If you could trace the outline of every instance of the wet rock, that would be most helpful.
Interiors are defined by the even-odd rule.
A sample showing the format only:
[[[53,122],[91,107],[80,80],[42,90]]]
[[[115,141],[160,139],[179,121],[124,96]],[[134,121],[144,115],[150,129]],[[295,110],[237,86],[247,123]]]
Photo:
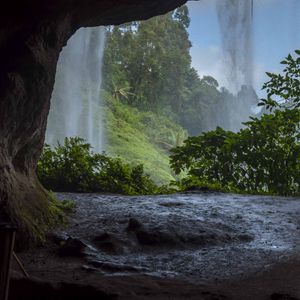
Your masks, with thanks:
[[[122,240],[118,239],[117,237],[110,233],[105,232],[96,236],[93,241],[97,248],[107,253],[112,254],[123,254],[125,251],[125,247],[126,243]]]
[[[251,237],[247,235],[236,236],[235,234],[230,234],[225,231],[231,231],[227,228],[215,229],[210,229],[208,225],[197,232],[191,229],[186,230],[186,228],[179,228],[176,223],[167,226],[151,228],[145,226],[140,222],[134,218],[130,218],[127,228],[127,231],[134,234],[138,243],[143,246],[149,246],[165,248],[176,248],[181,249],[214,245],[228,243],[235,241],[247,241],[251,240]]]
[[[138,243],[139,244],[143,246],[159,246],[163,247],[168,246],[173,246],[177,245],[176,238],[167,232],[163,232],[158,228],[151,229],[145,228],[145,227],[142,223],[137,220],[133,218],[131,218],[128,223],[128,225],[126,230],[129,232],[134,234]]]
[[[179,207],[184,205],[183,203],[179,202],[167,202],[163,203],[158,204],[165,207]]]
[[[139,269],[132,266],[131,266],[120,264],[109,263],[98,261],[93,260],[88,262],[89,264],[98,269],[100,269],[104,271],[113,272],[111,273],[118,272],[133,272],[135,273],[140,271]]]
[[[92,272],[96,272],[99,270],[93,267],[91,267],[87,265],[83,265],[81,268],[82,270],[92,273]]]
[[[130,218],[128,224],[127,229],[125,230],[129,231],[133,231],[143,228],[143,226],[141,222],[140,222],[134,218]]]
[[[204,299],[207,300],[227,300],[228,298],[226,296],[219,294],[212,293],[207,291],[204,291],[201,293]]]
[[[219,231],[217,230],[214,231],[207,229],[204,230],[198,233],[194,233],[192,232],[187,234],[183,233],[179,236],[181,240],[185,246],[196,247],[202,247],[218,245],[222,244],[231,243],[236,240],[235,236],[228,233]]]
[[[174,246],[179,245],[177,246],[182,246],[181,242],[177,237],[165,232],[155,231],[148,231],[145,229],[141,229],[135,232],[138,241],[141,245],[154,246]]]
[[[62,199],[76,199],[77,208],[71,228],[67,230],[70,236],[77,237],[83,241],[87,240],[91,241],[91,245],[96,245],[93,240],[97,234],[108,233],[126,243],[124,254],[111,256],[96,246],[88,249],[87,253],[91,255],[90,259],[134,266],[142,266],[148,269],[147,274],[154,272],[160,276],[182,276],[188,278],[200,278],[206,280],[229,278],[233,276],[246,276],[250,272],[257,273],[267,265],[271,266],[276,262],[285,260],[298,250],[299,239],[297,218],[300,208],[299,200],[276,198],[269,202],[274,206],[265,203],[270,197],[244,195],[240,196],[227,194],[181,194],[165,196],[144,196],[140,197],[98,196],[98,201],[94,200],[94,195],[86,194],[75,195],[63,194]],[[178,208],[160,206],[161,203],[183,203],[184,205]],[[292,227],[286,222],[294,216],[295,223]],[[211,218],[212,211],[217,211],[217,217]],[[283,253],[288,257],[281,260]],[[267,214],[271,209],[275,214]],[[270,299],[271,291],[265,299]],[[105,234],[100,240],[105,241]],[[75,227],[75,219],[79,226]],[[267,225],[271,230],[266,230]]]
[[[127,232],[128,231],[134,234],[135,234],[137,240],[140,245],[149,246],[174,246],[181,242],[177,241],[176,242],[176,237],[171,235],[167,232],[163,232],[158,229],[147,229],[137,220],[133,218],[132,217],[129,221],[127,228]]]
[[[81,300],[85,299],[94,300],[111,300],[118,299],[118,296],[115,294],[109,294],[94,287],[86,285],[82,285],[70,283],[63,283],[54,284],[42,281],[36,278],[26,278],[18,279],[12,278],[10,285],[10,289],[9,300],[18,300],[22,299],[39,300],[43,299],[44,300]]]
[[[288,295],[290,294],[275,293],[271,295],[270,299],[273,300],[297,300],[299,299],[292,296]]]
[[[69,237],[57,251],[57,254],[62,257],[68,257],[66,256],[75,257],[83,257],[87,254],[84,253],[86,246],[83,242],[78,239]]]
[[[237,236],[237,239],[242,242],[249,242],[254,240],[254,236],[247,234],[241,234]]]
[[[66,242],[69,237],[69,235],[67,233],[63,232],[61,233],[51,233],[47,235],[47,239],[56,244],[57,245],[62,245]]]
[[[182,242],[185,245],[190,245],[203,246],[212,245],[216,244],[218,239],[217,236],[218,235],[208,234],[201,234],[199,235],[182,236],[181,238]]]

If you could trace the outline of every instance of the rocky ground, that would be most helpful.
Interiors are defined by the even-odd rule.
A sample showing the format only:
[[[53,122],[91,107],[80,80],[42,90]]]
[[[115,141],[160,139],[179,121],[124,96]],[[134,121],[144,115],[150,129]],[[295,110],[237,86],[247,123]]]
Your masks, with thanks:
[[[88,299],[108,299],[300,299],[300,199],[292,198],[205,193],[176,194],[178,195],[130,197],[111,195],[85,194],[59,194],[60,199],[70,199],[76,202],[77,208],[68,227],[49,236],[46,246],[18,254],[32,278],[26,279],[15,271],[11,291],[11,299],[18,299],[20,292],[30,295],[31,299]],[[47,289],[47,298],[44,292],[42,298],[39,291]]]

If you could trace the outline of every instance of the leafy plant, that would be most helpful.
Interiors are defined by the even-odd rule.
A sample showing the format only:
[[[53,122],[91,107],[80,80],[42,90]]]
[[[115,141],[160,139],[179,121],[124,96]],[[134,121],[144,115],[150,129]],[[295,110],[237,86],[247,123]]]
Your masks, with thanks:
[[[267,115],[263,115],[261,119],[253,118],[251,121],[244,123],[246,127],[235,133],[218,128],[216,130],[204,133],[198,137],[191,137],[186,140],[184,146],[172,149],[171,162],[171,166],[177,174],[183,171],[187,171],[190,178],[196,178],[200,181],[208,182],[214,184],[218,183],[225,190],[280,194],[287,195],[298,194],[300,191],[300,145],[299,141],[300,137],[299,129],[300,115],[300,111],[297,109],[281,111],[277,110],[273,114]],[[184,182],[189,183],[186,178]]]
[[[285,66],[282,74],[276,74],[268,72],[266,73],[270,80],[263,85],[263,89],[267,91],[267,98],[261,100],[258,106],[264,106],[268,109],[272,110],[276,108],[287,108],[291,109],[300,107],[300,50],[295,50],[296,57],[294,57],[290,54],[280,63]]]
[[[81,192],[109,192],[133,195],[142,194],[153,194],[159,192],[159,187],[155,185],[148,175],[144,173],[143,165],[140,164],[133,167],[125,163],[119,158],[111,158],[105,154],[93,153],[90,144],[78,137],[65,138],[64,144],[58,144],[53,150],[49,145],[45,145],[42,155],[38,164],[37,172],[40,180],[46,188],[56,191]]]
[[[201,78],[191,64],[190,49],[192,45],[189,39],[188,30],[190,20],[187,6],[182,6],[174,11],[145,21],[140,21],[108,27],[106,31],[106,44],[104,56],[103,75],[103,87],[106,92],[124,104],[136,108],[140,111],[149,111],[171,119],[183,127],[191,135],[197,135],[204,131],[212,129],[212,123],[228,129],[235,129],[233,124],[241,124],[251,113],[252,102],[246,101],[240,101],[247,97],[251,97],[257,105],[258,99],[253,89],[242,89],[237,96],[224,89],[220,89],[217,80],[210,76],[205,76]],[[179,135],[172,137],[173,141],[164,141],[160,139],[156,139],[163,148],[168,149],[177,140],[179,146],[183,138]],[[237,115],[232,113],[227,107],[236,106],[241,113]],[[227,118],[219,117],[223,115],[231,116]]]
[[[235,191],[289,195],[300,194],[300,84],[299,80],[300,70],[300,57],[295,59],[290,55],[281,63],[286,65],[284,75],[267,73],[271,80],[264,85],[269,97],[260,103],[270,109],[279,108],[274,110],[272,114],[264,114],[260,119],[251,117],[249,121],[244,123],[245,127],[237,133],[226,131],[221,128],[202,134],[197,137],[190,137],[185,141],[183,146],[172,149],[171,166],[176,173],[186,171],[189,176],[178,183],[183,188],[187,188],[197,183],[201,184],[206,183],[219,185],[224,191]],[[281,97],[275,101],[274,96]],[[300,55],[298,49],[295,54]]]

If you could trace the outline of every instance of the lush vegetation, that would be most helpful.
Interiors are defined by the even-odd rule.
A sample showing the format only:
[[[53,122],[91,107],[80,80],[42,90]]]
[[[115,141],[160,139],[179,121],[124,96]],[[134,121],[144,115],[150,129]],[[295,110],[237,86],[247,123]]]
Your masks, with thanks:
[[[182,145],[183,141],[187,138],[187,134],[185,130],[170,119],[166,117],[150,111],[147,112],[141,111],[134,107],[129,106],[115,99],[106,93],[105,123],[106,139],[106,151],[109,156],[118,156],[131,165],[143,164],[146,173],[151,174],[151,178],[158,184],[166,184],[175,179],[174,174],[169,165],[169,150],[174,147]]]
[[[80,138],[76,137],[74,138],[66,138],[63,145],[59,144],[53,149],[48,145],[45,145],[42,155],[38,164],[37,173],[42,184],[47,188],[54,191],[87,192],[107,192],[127,194],[131,195],[160,193],[165,188],[156,185],[144,172],[143,165],[140,164],[132,167],[128,164],[123,162],[120,158],[112,158],[104,154],[94,153],[91,150],[91,146]]]
[[[187,6],[183,6],[174,11],[147,21],[135,22],[107,28],[103,70],[103,89],[106,141],[107,154],[93,153],[89,144],[78,138],[67,138],[63,145],[58,145],[54,149],[46,145],[38,167],[38,174],[41,181],[47,188],[58,191],[93,192],[112,192],[128,194],[146,194],[163,192],[157,185],[173,182],[182,190],[196,187],[225,191],[292,195],[300,193],[300,148],[299,139],[300,51],[296,51],[296,57],[290,55],[281,62],[285,67],[282,74],[267,73],[270,79],[263,87],[268,96],[259,103],[265,113],[269,109],[270,113],[255,117],[249,117],[252,107],[259,102],[254,90],[250,87],[242,86],[236,96],[220,86],[212,76],[199,77],[196,70],[191,66],[190,43],[187,30],[190,22]],[[242,129],[236,132],[236,124],[243,124]],[[171,153],[171,165],[168,161]]]
[[[189,52],[191,45],[188,34],[189,18],[187,7],[184,6],[163,16],[156,17],[147,21],[135,22],[107,28],[103,70],[103,84],[105,103],[106,152],[112,156],[119,156],[125,161],[131,164],[143,164],[146,171],[157,184],[165,184],[177,178],[169,166],[169,159],[170,149],[181,145],[188,135],[197,135],[203,132],[214,128],[216,123],[227,129],[235,129],[236,124],[246,120],[251,112],[249,101],[241,101],[250,96],[254,104],[258,102],[255,92],[250,88],[243,86],[237,96],[233,96],[226,88],[219,88],[218,82],[210,76],[199,77],[196,70],[191,66],[191,57]],[[238,116],[227,107],[235,106],[241,112]],[[222,113],[230,117],[223,119]]]
[[[237,133],[226,131],[221,128],[203,134],[197,137],[188,137],[183,146],[172,149],[171,164],[176,173],[187,171],[189,176],[181,181],[181,187],[190,188],[198,185],[213,184],[221,190],[262,193],[268,193],[288,195],[300,194],[300,110],[298,109],[300,102],[299,80],[300,62],[300,51],[296,51],[296,59],[290,55],[281,63],[286,66],[282,74],[275,74],[267,73],[270,79],[263,87],[267,93],[267,98],[261,100],[261,105],[265,105],[272,109],[280,107],[282,110],[276,109],[270,114],[264,114],[260,119],[251,117],[251,121],[244,123],[245,127]],[[276,99],[281,99],[281,102]]]
[[[191,135],[197,135],[204,131],[214,129],[216,124],[224,128],[233,130],[236,125],[246,120],[251,113],[251,105],[258,103],[258,99],[253,89],[243,86],[237,96],[232,95],[228,90],[219,87],[217,80],[210,76],[199,77],[196,70],[191,66],[190,50],[191,46],[187,30],[190,22],[187,6],[183,6],[163,16],[156,17],[147,21],[135,22],[107,28],[106,48],[104,55],[104,64],[103,69],[104,79],[103,88],[114,98],[125,105],[136,108],[140,111],[150,111],[169,118],[184,128]],[[228,107],[235,106],[240,113],[238,115],[231,112]],[[229,118],[222,118],[223,112]],[[251,98],[253,103],[244,99]]]
[[[286,109],[296,109],[300,107],[300,50],[295,50],[296,57],[295,58],[290,54],[280,63],[285,66],[283,74],[279,74],[271,73],[267,72],[268,77],[269,75],[270,80],[264,84],[263,89],[265,89],[267,93],[267,98],[262,100],[259,104],[261,106],[266,106],[266,108],[272,110],[277,108]]]

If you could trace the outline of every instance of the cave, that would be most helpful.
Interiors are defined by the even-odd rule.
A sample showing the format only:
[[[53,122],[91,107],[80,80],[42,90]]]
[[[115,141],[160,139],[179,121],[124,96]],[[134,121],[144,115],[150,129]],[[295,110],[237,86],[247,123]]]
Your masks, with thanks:
[[[81,27],[89,27],[103,25],[114,25],[134,20],[146,19],[156,15],[164,13],[184,4],[187,0],[124,0],[116,1],[106,0],[98,1],[94,0],[84,1],[22,1],[16,0],[5,3],[1,11],[0,40],[0,123],[0,167],[1,171],[0,184],[0,212],[2,218],[8,218],[17,224],[19,228],[19,237],[29,240],[42,238],[49,225],[52,225],[49,196],[37,179],[35,172],[36,166],[43,147],[48,113],[50,106],[50,100],[55,78],[56,66],[60,52],[74,32]]]

